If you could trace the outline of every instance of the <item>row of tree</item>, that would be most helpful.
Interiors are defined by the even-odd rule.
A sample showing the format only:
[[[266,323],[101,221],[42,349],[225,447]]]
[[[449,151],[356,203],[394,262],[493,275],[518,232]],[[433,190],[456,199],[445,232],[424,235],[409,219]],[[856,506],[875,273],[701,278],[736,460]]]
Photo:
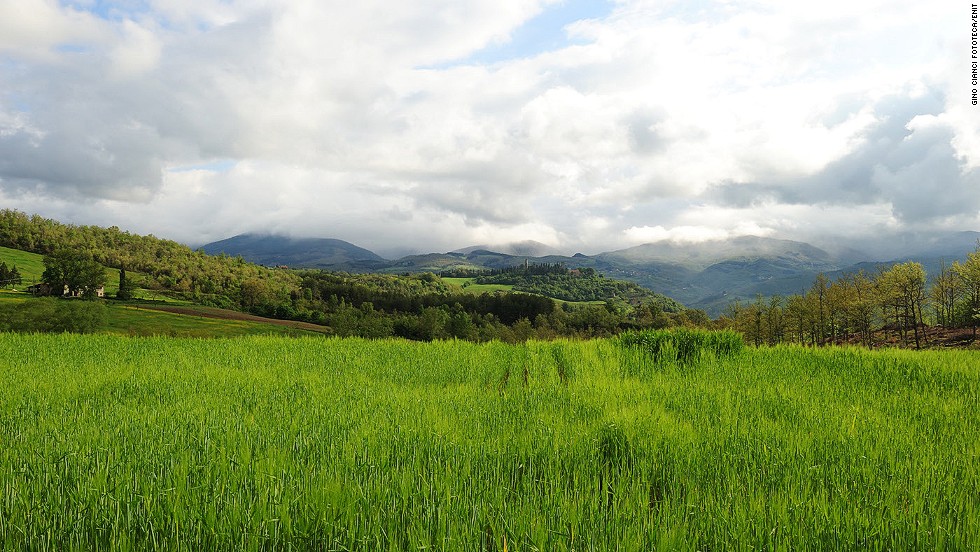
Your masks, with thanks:
[[[278,303],[271,293],[262,292],[255,295],[258,301],[252,311],[260,314],[307,321],[331,326],[336,334],[346,336],[383,337],[394,336],[420,340],[453,338],[482,341],[494,339],[518,341],[530,338],[547,339],[558,337],[600,337],[613,335],[625,329],[660,328],[675,325],[709,324],[710,320],[703,312],[680,309],[674,312],[665,312],[656,301],[648,301],[635,305],[613,300],[600,303],[579,305],[562,304],[548,297],[524,293],[495,292],[478,295],[463,292],[433,274],[426,273],[410,275],[354,274],[311,270],[302,272],[302,289],[289,304]]]
[[[974,339],[980,322],[980,246],[963,261],[942,266],[940,272],[929,281],[921,263],[913,262],[896,264],[870,275],[862,271],[846,275],[834,281],[820,274],[806,293],[784,297],[758,298],[750,303],[733,302],[718,323],[723,326],[733,327],[744,334],[748,341],[757,345],[790,342],[813,345],[857,340],[867,346],[874,346],[886,341],[896,341],[906,346],[923,347],[926,343],[925,327],[936,324],[946,329],[971,327]]]

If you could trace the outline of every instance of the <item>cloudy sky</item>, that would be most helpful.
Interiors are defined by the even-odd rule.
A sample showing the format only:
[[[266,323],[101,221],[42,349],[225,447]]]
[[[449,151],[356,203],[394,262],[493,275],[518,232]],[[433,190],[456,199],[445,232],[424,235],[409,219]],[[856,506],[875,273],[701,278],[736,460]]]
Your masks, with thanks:
[[[594,252],[660,240],[692,241],[747,234],[813,240],[945,230],[980,230],[980,108],[970,103],[970,4],[962,0],[829,0],[819,3],[772,0],[358,0],[0,0],[0,205],[72,223],[109,225],[198,245],[250,230],[338,238],[390,255],[410,251],[443,251],[473,244],[536,240],[565,251]]]

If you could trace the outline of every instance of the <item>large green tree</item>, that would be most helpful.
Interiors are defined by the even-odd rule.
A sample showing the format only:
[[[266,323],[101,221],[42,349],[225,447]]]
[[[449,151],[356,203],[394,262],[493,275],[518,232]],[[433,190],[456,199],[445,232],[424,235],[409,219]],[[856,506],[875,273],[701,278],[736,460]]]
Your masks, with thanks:
[[[922,317],[922,307],[926,297],[926,274],[921,264],[916,262],[908,262],[895,265],[879,274],[876,281],[883,312],[889,313],[900,331],[903,343],[907,342],[907,330],[912,329],[916,349],[921,346],[920,331],[923,324]]]
[[[56,291],[66,287],[69,294],[82,296],[88,298],[96,297],[98,288],[103,287],[108,279],[106,269],[92,258],[80,252],[62,250],[51,255],[44,256],[43,261],[45,268],[42,277],[45,282],[53,287]]]

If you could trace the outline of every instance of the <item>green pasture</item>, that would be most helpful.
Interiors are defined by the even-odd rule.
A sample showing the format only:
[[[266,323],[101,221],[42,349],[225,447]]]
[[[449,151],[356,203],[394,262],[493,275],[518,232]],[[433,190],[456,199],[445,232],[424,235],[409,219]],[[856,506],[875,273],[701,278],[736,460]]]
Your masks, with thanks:
[[[443,281],[457,286],[464,292],[475,295],[481,295],[484,293],[491,293],[499,291],[509,292],[513,292],[513,285],[495,284],[475,284],[476,278],[465,278],[443,277]],[[560,303],[568,305],[586,305],[605,304],[605,301],[592,301],[578,302],[561,300],[555,299]]]
[[[975,550],[980,544],[980,355],[967,351],[870,351],[845,349],[720,349],[730,356],[680,353],[686,340],[669,340],[677,352],[664,356],[665,339],[622,341],[498,343],[374,341],[356,339],[256,337],[208,340],[152,337],[0,334],[0,545],[5,550],[744,550]]]
[[[0,304],[12,304],[30,299],[30,295],[24,293],[19,291],[15,291],[8,289],[0,289]]]
[[[5,247],[0,247],[0,261],[4,262],[11,270],[15,265],[22,278],[23,282],[21,286],[15,286],[19,289],[27,286],[39,281],[44,269],[42,260],[43,256]]]
[[[112,300],[107,300],[102,303],[106,306],[105,324],[96,330],[100,333],[134,336],[154,336],[220,338],[253,335],[276,335],[291,336],[318,335],[318,332],[272,323],[249,320],[236,320],[217,318],[206,316],[206,307],[187,307],[193,311],[197,309],[197,313],[178,314],[153,309],[151,304],[133,301],[123,303]],[[40,301],[27,294],[8,290],[0,290],[0,316],[4,316],[4,308],[32,301]],[[66,302],[83,301],[79,299],[60,299]]]
[[[107,333],[135,336],[155,336],[216,338],[255,335],[278,335],[291,336],[316,335],[316,332],[270,323],[246,320],[233,320],[208,317],[203,314],[180,314],[154,310],[136,303],[115,304],[110,301],[108,321],[103,331]]]
[[[504,291],[509,292],[513,290],[513,285],[491,284],[475,284],[475,278],[456,278],[444,277],[442,281],[458,286],[464,292],[475,295],[481,295],[488,292]]]

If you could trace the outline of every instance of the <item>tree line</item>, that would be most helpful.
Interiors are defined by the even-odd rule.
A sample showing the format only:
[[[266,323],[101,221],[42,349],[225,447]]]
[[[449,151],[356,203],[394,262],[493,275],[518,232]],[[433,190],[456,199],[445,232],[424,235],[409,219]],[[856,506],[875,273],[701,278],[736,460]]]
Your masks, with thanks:
[[[756,345],[794,342],[805,345],[815,345],[856,341],[870,348],[888,342],[918,348],[928,345],[927,326],[938,326],[945,329],[970,328],[975,339],[980,320],[980,244],[977,250],[969,254],[964,262],[943,263],[938,274],[929,279],[922,265],[917,262],[898,263],[871,274],[863,271],[847,274],[833,281],[823,274],[818,275],[809,289],[802,293],[785,297],[757,297],[752,303],[733,302],[718,321],[719,325],[733,328],[744,334],[748,342]]]
[[[577,305],[563,304],[548,297],[524,293],[494,292],[477,295],[463,292],[431,273],[404,275],[360,274],[307,270],[298,272],[302,279],[300,292],[289,305],[259,300],[252,312],[328,325],[338,336],[399,337],[417,340],[447,339],[521,341],[533,338],[538,339],[607,337],[628,329],[644,329],[711,323],[703,311],[664,312],[653,300],[633,306],[614,301]]]

